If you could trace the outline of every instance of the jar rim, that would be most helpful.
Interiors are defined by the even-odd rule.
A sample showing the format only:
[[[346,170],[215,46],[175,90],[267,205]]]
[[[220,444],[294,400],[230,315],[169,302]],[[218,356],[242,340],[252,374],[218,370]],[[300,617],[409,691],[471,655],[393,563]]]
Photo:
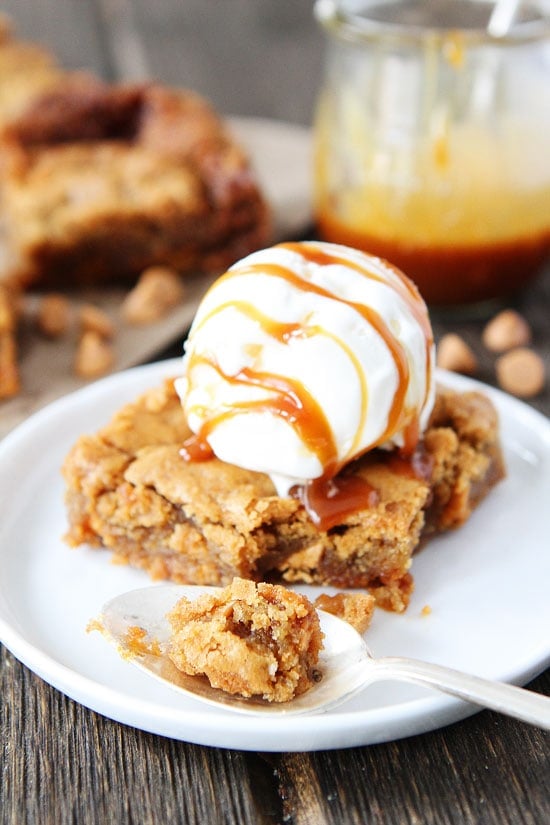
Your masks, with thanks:
[[[345,8],[341,0],[314,0],[314,16],[326,31],[352,43],[364,43],[375,40],[389,40],[412,44],[420,44],[428,40],[444,40],[451,36],[459,35],[464,42],[475,45],[508,46],[532,42],[550,38],[550,15],[537,2],[536,11],[541,13],[539,17],[516,22],[505,35],[492,34],[484,27],[465,28],[454,25],[409,25],[401,22],[387,21],[368,16],[368,7],[381,6],[380,0],[368,0],[365,11],[361,14]]]

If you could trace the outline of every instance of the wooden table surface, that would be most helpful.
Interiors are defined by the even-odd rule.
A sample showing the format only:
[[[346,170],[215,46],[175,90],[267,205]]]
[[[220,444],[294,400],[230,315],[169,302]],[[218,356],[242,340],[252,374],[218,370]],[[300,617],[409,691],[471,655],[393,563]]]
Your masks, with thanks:
[[[375,746],[312,753],[270,754],[216,749],[187,744],[126,727],[85,709],[42,681],[2,648],[0,655],[1,748],[0,823],[60,823],[196,823],[321,825],[355,823],[443,824],[452,823],[530,823],[540,825],[550,821],[549,734],[487,711],[436,732]],[[323,40],[312,19],[310,1],[293,0],[10,0],[0,4],[15,20],[22,35],[49,44],[67,67],[87,66],[106,77],[144,78],[151,75],[173,84],[191,86],[206,95],[226,114],[265,116],[305,124],[310,123],[322,60]],[[518,303],[533,325],[536,349],[550,362],[550,274],[548,270]],[[481,379],[493,384],[493,362],[480,347],[481,322],[464,322],[451,327],[465,336],[481,358]],[[550,671],[531,682],[532,689],[550,694]],[[549,388],[531,404],[546,415],[550,414]],[[452,326],[435,322],[437,337]]]

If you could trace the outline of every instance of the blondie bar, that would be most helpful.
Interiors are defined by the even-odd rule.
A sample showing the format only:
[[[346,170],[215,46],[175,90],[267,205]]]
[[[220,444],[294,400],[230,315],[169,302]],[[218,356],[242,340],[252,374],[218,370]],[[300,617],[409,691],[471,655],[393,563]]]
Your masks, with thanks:
[[[312,522],[298,497],[279,498],[268,476],[229,465],[216,459],[199,463],[183,461],[179,450],[189,433],[173,383],[169,381],[121,409],[98,434],[81,436],[68,455],[63,467],[69,525],[67,540],[71,546],[84,544],[113,550],[114,560],[146,569],[153,578],[168,578],[178,582],[223,585],[235,578],[368,588],[382,606],[399,612],[407,606],[412,586],[410,571],[412,556],[424,537],[461,525],[484,496],[504,475],[496,412],[487,397],[475,392],[460,394],[440,387],[429,427],[414,458],[405,461],[395,453],[377,450],[355,461],[343,471],[358,475],[377,491],[376,499],[344,517],[342,523],[322,531]]]
[[[1,264],[2,280],[22,286],[71,287],[131,279],[151,265],[168,265],[182,274],[222,270],[235,259],[265,243],[270,234],[268,210],[247,158],[219,117],[202,98],[192,92],[171,90],[159,84],[110,85],[85,74],[69,74],[31,101],[0,130],[0,177],[2,237]]]

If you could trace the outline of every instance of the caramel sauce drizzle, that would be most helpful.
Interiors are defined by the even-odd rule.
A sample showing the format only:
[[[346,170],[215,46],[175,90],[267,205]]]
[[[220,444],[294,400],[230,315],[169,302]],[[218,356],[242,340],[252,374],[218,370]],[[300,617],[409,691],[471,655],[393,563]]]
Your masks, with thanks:
[[[257,322],[267,334],[283,343],[287,343],[293,337],[304,337],[317,331],[316,329],[305,327],[299,322],[292,323],[280,322],[262,312],[254,305],[248,301],[238,300],[231,300],[218,305],[203,317],[195,327],[194,331],[198,331],[213,317],[228,309],[236,309],[242,314]]]
[[[428,315],[424,310],[424,302],[416,285],[399,269],[387,261],[380,259],[387,270],[391,271],[396,280],[388,280],[372,270],[344,257],[327,253],[315,246],[306,243],[286,242],[277,245],[281,248],[285,248],[298,254],[310,262],[320,265],[340,265],[348,267],[370,279],[391,287],[397,292],[404,301],[422,330],[425,338],[425,351],[426,387],[423,406],[426,404],[432,379],[432,369],[431,350],[433,343],[433,335]]]
[[[375,506],[379,499],[378,493],[364,478],[339,472],[343,466],[338,461],[333,433],[322,409],[300,381],[245,367],[234,375],[227,375],[210,356],[193,354],[188,365],[189,371],[201,363],[217,371],[224,381],[234,385],[242,384],[260,388],[268,392],[268,397],[240,402],[204,421],[198,433],[184,443],[182,453],[185,459],[197,461],[212,458],[212,451],[208,444],[208,436],[221,422],[247,411],[266,411],[290,423],[310,450],[316,455],[324,468],[323,476],[293,489],[292,495],[301,501],[315,524],[325,530],[341,522],[345,516],[369,506]],[[298,289],[343,302],[358,312],[381,337],[390,351],[398,373],[398,382],[384,431],[380,437],[366,448],[365,452],[383,444],[397,430],[404,427],[405,443],[397,460],[410,466],[413,473],[418,471],[413,462],[419,435],[418,419],[405,423],[404,401],[409,381],[409,367],[404,349],[375,310],[360,303],[340,298],[321,286],[304,280],[290,269],[280,264],[261,262],[238,266],[225,273],[223,279],[249,274],[266,273],[285,280]],[[325,252],[312,245],[286,243],[279,246],[296,252],[307,260],[321,265],[340,264],[353,268],[365,276],[392,286],[405,301],[424,332],[428,370],[430,366],[431,329],[415,286],[396,269],[396,281],[387,281],[376,273],[354,262]],[[267,334],[285,344],[295,336],[302,336],[319,332],[318,328],[276,321],[245,301],[230,301],[216,307],[199,322],[194,331],[200,328],[214,315],[229,307],[235,308],[258,323]],[[359,361],[341,340],[336,341],[350,356],[362,384],[362,420],[366,413],[367,389]]]
[[[196,327],[196,331],[213,317],[229,308],[236,309],[243,315],[258,323],[266,334],[282,343],[287,343],[294,338],[303,338],[315,335],[322,335],[333,340],[336,345],[343,349],[354,367],[361,389],[361,399],[360,420],[364,421],[366,415],[368,392],[363,368],[353,350],[342,340],[335,335],[316,325],[305,325],[299,322],[290,323],[286,322],[280,322],[266,315],[250,302],[240,300],[238,301],[229,301],[218,305],[200,320]],[[356,433],[349,450],[349,455],[355,456],[357,452],[357,445],[360,439],[360,429],[358,426]],[[201,455],[205,448],[202,447],[198,460],[201,460]],[[304,393],[305,389],[302,384],[300,394]],[[232,380],[224,375],[226,381]],[[239,407],[236,412],[242,412]],[[270,410],[276,414],[276,409]]]
[[[337,449],[331,428],[321,408],[314,398],[300,382],[263,372],[258,372],[246,367],[234,375],[227,375],[216,362],[205,356],[194,356],[193,363],[201,362],[217,372],[223,380],[234,386],[241,384],[262,388],[270,393],[268,397],[248,400],[237,403],[213,416],[203,423],[198,433],[184,442],[182,453],[186,459],[203,460],[209,457],[208,436],[221,422],[245,412],[268,412],[284,419],[297,431],[300,437],[317,456],[324,467],[330,468],[331,475],[336,472]]]
[[[379,492],[368,481],[357,475],[349,475],[341,474],[334,477],[328,477],[324,475],[303,485],[298,485],[291,491],[291,495],[299,500],[305,508],[314,524],[325,531],[341,523],[345,517],[364,509],[376,506],[380,499]]]
[[[262,263],[250,264],[228,271],[223,277],[234,277],[238,275],[266,273],[285,280],[301,291],[307,291],[332,300],[338,300],[352,308],[362,316],[370,326],[374,328],[383,340],[391,353],[398,373],[398,385],[391,406],[386,427],[379,439],[369,445],[366,449],[371,449],[387,441],[391,434],[400,428],[400,421],[403,409],[403,404],[409,381],[409,367],[404,349],[391,332],[379,314],[375,310],[360,303],[339,298],[328,290],[316,284],[304,280],[289,269],[279,264]]]

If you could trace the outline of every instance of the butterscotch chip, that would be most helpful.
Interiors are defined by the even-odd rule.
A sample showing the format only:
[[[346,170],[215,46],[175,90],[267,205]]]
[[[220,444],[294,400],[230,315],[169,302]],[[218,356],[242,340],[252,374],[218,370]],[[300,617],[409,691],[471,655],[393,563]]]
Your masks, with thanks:
[[[95,331],[87,331],[82,336],[78,344],[74,365],[74,371],[79,377],[86,378],[95,378],[103,375],[109,371],[114,365],[114,351],[111,343],[107,341]]]
[[[128,294],[122,305],[121,310],[122,317],[129,323],[138,325],[152,323],[161,319],[183,300],[185,291],[177,272],[165,267],[151,267],[143,272],[136,286]]]
[[[79,314],[79,320],[82,331],[91,331],[95,332],[102,337],[108,339],[113,337],[115,333],[115,328],[113,323],[109,316],[101,309],[91,304],[85,304],[80,307]]]
[[[449,333],[442,336],[437,348],[437,365],[441,368],[469,375],[473,374],[477,369],[478,364],[477,359],[471,348],[461,337],[454,333]]]
[[[54,293],[43,296],[39,304],[36,319],[36,323],[38,328],[42,334],[49,338],[57,338],[62,336],[68,331],[71,320],[71,308],[69,300],[63,295]]]
[[[12,397],[18,394],[21,388],[20,374],[17,359],[17,346],[14,334],[10,331],[0,331],[0,399],[4,399]]]
[[[347,622],[351,625],[361,634],[365,632],[370,624],[376,603],[375,599],[370,593],[346,593],[342,592],[334,595],[322,594],[316,598],[314,603],[315,607],[331,614]]]
[[[11,333],[16,329],[18,312],[18,295],[10,290],[6,287],[0,284],[0,333]]]
[[[205,675],[213,687],[246,697],[259,696],[270,702],[285,702],[307,691],[317,679],[315,669],[322,644],[322,635],[316,610],[308,599],[281,586],[235,578],[230,585],[216,595],[204,595],[193,601],[183,597],[167,616],[172,628],[167,652],[177,668],[190,675]]]
[[[17,359],[17,342],[16,338],[18,317],[20,312],[19,299],[19,294],[0,284],[0,399],[10,398],[18,394],[21,388],[20,374]]]
[[[528,348],[517,348],[499,357],[495,364],[496,375],[499,386],[505,391],[522,398],[530,398],[539,394],[545,386],[545,367],[542,358],[535,352]]]
[[[482,339],[485,346],[491,351],[497,353],[501,353],[513,348],[525,346],[530,343],[532,336],[531,329],[524,317],[514,310],[508,309],[502,311],[491,320],[486,326],[482,334]]]

